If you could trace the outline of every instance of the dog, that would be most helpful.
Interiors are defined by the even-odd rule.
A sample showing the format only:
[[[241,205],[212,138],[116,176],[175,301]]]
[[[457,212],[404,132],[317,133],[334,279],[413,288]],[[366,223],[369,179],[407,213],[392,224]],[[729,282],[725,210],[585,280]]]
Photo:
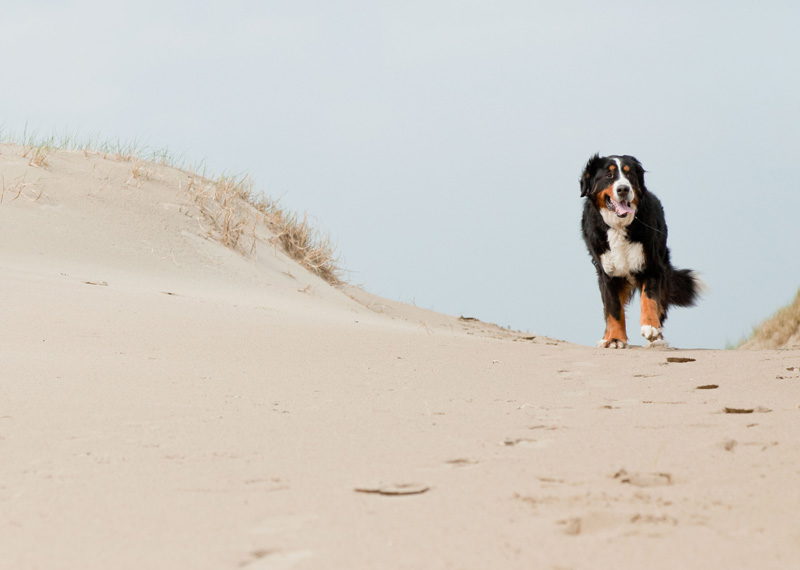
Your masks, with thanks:
[[[582,217],[582,235],[596,270],[604,309],[605,332],[597,347],[618,349],[627,347],[628,343],[625,320],[625,308],[637,290],[641,298],[641,333],[651,346],[666,345],[663,334],[663,325],[670,307],[694,305],[703,286],[693,270],[677,269],[672,266],[667,241],[667,228],[664,212],[659,199],[646,188],[644,178],[645,169],[635,157],[627,155],[600,156],[596,154],[588,160],[580,180],[581,197],[585,198]]]

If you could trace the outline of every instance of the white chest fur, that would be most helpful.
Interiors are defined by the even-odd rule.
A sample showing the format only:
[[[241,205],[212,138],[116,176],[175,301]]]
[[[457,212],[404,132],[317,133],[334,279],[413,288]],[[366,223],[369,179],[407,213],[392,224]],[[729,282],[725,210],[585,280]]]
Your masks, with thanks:
[[[625,277],[642,270],[646,264],[642,244],[638,242],[632,242],[627,239],[627,228],[608,228],[607,236],[610,249],[601,255],[601,264],[606,274],[613,277]]]

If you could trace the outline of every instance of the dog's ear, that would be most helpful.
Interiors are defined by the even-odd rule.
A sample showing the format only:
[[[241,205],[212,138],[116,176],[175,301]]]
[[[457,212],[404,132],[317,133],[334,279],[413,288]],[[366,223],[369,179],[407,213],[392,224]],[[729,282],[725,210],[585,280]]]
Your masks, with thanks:
[[[633,163],[634,167],[634,171],[637,181],[639,187],[643,193],[647,191],[645,184],[644,179],[645,170],[642,165],[638,159],[629,155],[622,157],[628,160]]]
[[[593,180],[602,162],[597,152],[588,161],[581,176],[580,183],[581,193],[581,197],[587,196],[591,190]]]

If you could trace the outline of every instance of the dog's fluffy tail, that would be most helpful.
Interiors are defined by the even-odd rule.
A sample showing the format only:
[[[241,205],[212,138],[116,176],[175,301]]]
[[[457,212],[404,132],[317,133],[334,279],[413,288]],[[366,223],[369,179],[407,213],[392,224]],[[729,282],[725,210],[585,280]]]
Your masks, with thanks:
[[[669,304],[685,307],[694,305],[698,299],[700,294],[707,288],[703,282],[693,270],[685,269],[673,269],[671,276],[669,288]]]

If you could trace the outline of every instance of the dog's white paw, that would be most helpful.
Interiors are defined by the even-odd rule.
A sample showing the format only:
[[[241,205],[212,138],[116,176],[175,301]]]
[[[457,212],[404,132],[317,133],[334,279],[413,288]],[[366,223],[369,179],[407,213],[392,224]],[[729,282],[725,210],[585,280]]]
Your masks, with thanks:
[[[623,349],[627,347],[627,343],[623,341],[616,339],[609,340],[602,339],[597,343],[597,348],[602,348]]]
[[[641,329],[641,333],[644,338],[652,343],[653,342],[659,340],[663,340],[662,328],[654,327],[650,325],[642,325]]]
[[[664,340],[662,328],[656,327],[649,325],[643,325],[641,328],[641,334],[648,342],[648,346],[654,348],[658,347],[663,348],[668,347],[668,343]]]

